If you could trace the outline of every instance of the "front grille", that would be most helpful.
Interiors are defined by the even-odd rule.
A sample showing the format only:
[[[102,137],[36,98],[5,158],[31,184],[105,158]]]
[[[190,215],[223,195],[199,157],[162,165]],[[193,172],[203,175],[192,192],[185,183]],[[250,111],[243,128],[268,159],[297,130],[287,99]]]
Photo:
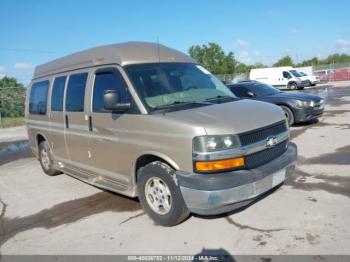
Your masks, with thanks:
[[[317,109],[321,107],[323,107],[324,103],[323,101],[322,104],[320,99],[319,101],[315,102],[315,104],[314,108],[318,108]]]
[[[301,86],[306,86],[310,83],[309,82],[308,80],[304,80],[301,82]]]
[[[245,157],[245,167],[246,169],[250,169],[255,168],[269,162],[283,154],[287,149],[287,140],[284,141],[271,148],[268,148],[264,150],[254,153]]]
[[[285,121],[281,121],[271,125],[243,133],[239,134],[240,141],[242,146],[255,143],[260,141],[265,140],[270,136],[276,135],[284,132],[287,131],[286,123]]]

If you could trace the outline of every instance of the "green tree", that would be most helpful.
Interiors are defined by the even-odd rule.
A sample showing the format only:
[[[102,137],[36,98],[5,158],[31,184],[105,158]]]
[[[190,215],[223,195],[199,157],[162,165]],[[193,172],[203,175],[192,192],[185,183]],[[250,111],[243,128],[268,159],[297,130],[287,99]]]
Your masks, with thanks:
[[[237,64],[237,62],[234,57],[234,53],[230,52],[226,54],[223,50],[221,46],[215,43],[208,43],[208,45],[194,45],[189,48],[188,52],[190,56],[194,59],[201,65],[207,69],[214,74],[231,74],[235,72],[235,68]]]
[[[252,69],[259,68],[263,68],[267,67],[267,66],[261,63],[257,63],[252,65],[247,65],[243,63],[239,63],[236,67],[235,73],[240,73],[249,74],[250,70]]]
[[[284,57],[283,57],[280,59],[274,64],[273,63],[273,67],[289,66],[294,66],[294,64],[292,58],[290,56],[286,56]]]
[[[243,63],[239,63],[236,67],[235,73],[239,73],[238,74],[242,73],[246,74],[250,72],[251,68],[252,67]]]
[[[337,53],[329,55],[327,58],[321,60],[316,57],[311,58],[311,59],[305,60],[299,65],[303,66],[309,66],[322,65],[326,65],[336,63],[349,63],[350,61],[350,55],[346,54],[340,54]]]
[[[350,62],[350,55],[344,54],[333,54],[331,55],[330,55],[325,59],[322,62],[322,64],[328,64],[337,63],[341,63]]]
[[[26,90],[22,83],[18,83],[16,79],[11,77],[5,77],[0,80],[0,112],[2,117],[19,117],[24,115],[24,104]]]
[[[268,66],[261,63],[257,63],[253,65],[252,68],[256,69],[257,68],[264,68],[268,67]]]
[[[320,62],[318,58],[317,57],[313,57],[313,58],[306,60],[305,60],[299,65],[302,66],[311,66],[318,65]]]

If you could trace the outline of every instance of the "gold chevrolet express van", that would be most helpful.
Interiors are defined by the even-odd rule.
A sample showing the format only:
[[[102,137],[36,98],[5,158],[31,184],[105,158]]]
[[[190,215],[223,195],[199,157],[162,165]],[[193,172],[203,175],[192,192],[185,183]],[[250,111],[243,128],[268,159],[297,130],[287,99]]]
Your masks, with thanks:
[[[26,123],[33,153],[37,156],[45,173],[51,176],[63,172],[98,187],[139,199],[145,211],[158,224],[169,226],[179,223],[188,217],[190,212],[207,215],[224,213],[250,203],[260,195],[282,183],[293,170],[297,154],[296,146],[289,141],[289,131],[283,111],[277,106],[261,102],[236,98],[223,83],[185,54],[159,44],[136,42],[123,43],[98,47],[76,53],[36,67],[26,100]]]

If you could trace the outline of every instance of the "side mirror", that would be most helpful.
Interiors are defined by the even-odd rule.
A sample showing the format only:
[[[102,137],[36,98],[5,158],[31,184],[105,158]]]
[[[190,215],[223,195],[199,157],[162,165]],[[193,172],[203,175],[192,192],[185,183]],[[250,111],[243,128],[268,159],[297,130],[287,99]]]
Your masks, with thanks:
[[[129,109],[130,109],[131,105],[130,103],[120,103],[120,98],[119,93],[115,90],[106,90],[104,93],[104,106],[105,110],[112,111],[125,111]]]
[[[250,98],[255,97],[255,94],[253,92],[249,91],[247,93],[247,97],[252,97]]]

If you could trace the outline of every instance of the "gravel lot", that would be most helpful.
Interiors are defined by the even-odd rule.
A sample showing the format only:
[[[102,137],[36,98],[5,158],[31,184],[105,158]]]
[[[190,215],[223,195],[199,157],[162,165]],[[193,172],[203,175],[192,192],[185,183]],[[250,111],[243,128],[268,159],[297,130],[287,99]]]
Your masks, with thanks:
[[[252,254],[267,255],[290,254],[350,254],[350,229],[349,225],[350,209],[350,83],[337,83],[308,89],[304,91],[319,94],[327,99],[324,116],[317,122],[292,127],[291,138],[298,146],[299,151],[298,166],[294,175],[288,179],[284,185],[242,211],[214,217],[191,216],[187,221],[175,227],[166,228],[155,225],[144,213],[137,200],[104,191],[86,184],[66,175],[51,177],[44,175],[37,160],[33,158],[28,149],[25,139],[25,129],[21,128],[0,130],[0,249],[2,254],[195,254],[202,252],[228,252],[232,254]],[[15,140],[21,141],[16,143],[7,143]]]

